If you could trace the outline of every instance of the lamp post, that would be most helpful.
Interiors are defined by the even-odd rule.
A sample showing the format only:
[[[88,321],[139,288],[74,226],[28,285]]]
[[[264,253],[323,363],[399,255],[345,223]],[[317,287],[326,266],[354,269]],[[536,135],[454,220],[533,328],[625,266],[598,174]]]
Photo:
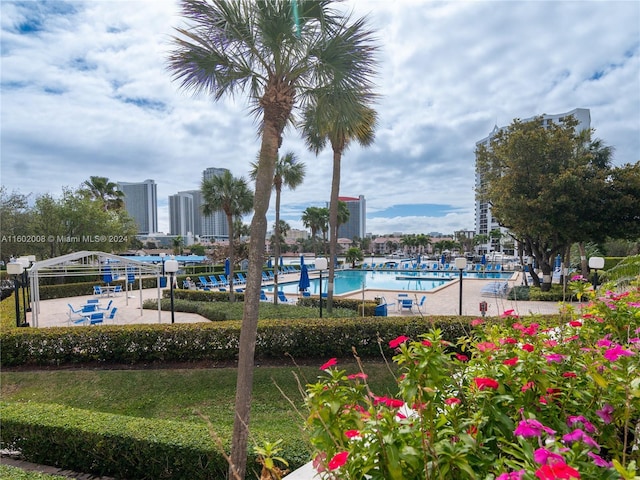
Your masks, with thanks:
[[[17,328],[21,326],[20,317],[20,309],[19,286],[19,277],[22,273],[24,268],[21,262],[14,261],[7,264],[7,275],[14,275],[15,301],[16,324]]]
[[[588,263],[589,268],[595,270],[594,275],[594,283],[593,281],[594,293],[597,289],[598,283],[598,269],[603,269],[605,261],[603,257],[590,257]]]
[[[165,272],[169,273],[170,277],[170,288],[171,310],[171,324],[175,323],[174,304],[174,274],[178,271],[179,265],[177,261],[172,259],[163,262]]]
[[[462,316],[462,308],[463,286],[463,271],[467,265],[467,261],[465,257],[457,257],[455,260],[455,266],[459,271],[459,315]]]
[[[319,301],[320,314],[320,318],[322,318],[322,271],[327,268],[327,258],[315,258],[315,266],[319,271],[320,274],[319,279],[319,292],[320,296]]]
[[[160,283],[160,287],[162,288],[166,287],[166,269],[165,265],[166,257],[166,253],[162,252],[159,255],[161,259],[162,265],[162,270]]]
[[[27,312],[31,312],[30,303],[28,284],[28,274],[27,270],[30,266],[31,262],[29,256],[22,256],[17,259],[17,262],[21,263],[23,267],[22,277],[21,282],[23,303],[24,313],[24,320],[23,325],[26,326],[27,324]]]

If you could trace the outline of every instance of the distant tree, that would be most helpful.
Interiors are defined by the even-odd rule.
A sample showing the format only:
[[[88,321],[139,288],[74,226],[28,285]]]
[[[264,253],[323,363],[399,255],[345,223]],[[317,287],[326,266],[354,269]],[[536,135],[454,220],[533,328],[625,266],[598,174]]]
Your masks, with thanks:
[[[234,267],[235,263],[234,248],[234,218],[250,212],[252,208],[253,200],[253,194],[249,188],[246,181],[242,177],[238,178],[234,177],[229,170],[225,170],[221,175],[217,175],[203,180],[201,188],[203,199],[203,214],[210,215],[217,211],[223,211],[227,218],[229,234],[229,247],[228,254],[230,266],[230,273],[228,278],[229,284],[229,301],[234,302],[233,285]]]
[[[0,235],[2,239],[0,251],[3,261],[8,262],[11,256],[17,257],[34,253],[30,250],[32,245],[26,243],[19,238],[31,233],[41,235],[41,232],[33,231],[29,227],[31,213],[28,203],[28,196],[15,191],[9,194],[4,186],[0,186],[0,219],[2,230]]]
[[[313,244],[313,249],[316,256],[317,254],[317,238],[318,232],[323,232],[326,226],[324,211],[327,210],[320,207],[309,207],[304,210],[301,217],[303,225],[311,230],[311,240]]]
[[[276,162],[273,183],[273,187],[276,193],[275,212],[275,224],[274,235],[277,240],[274,245],[274,254],[276,258],[280,258],[281,238],[287,234],[282,235],[279,230],[281,225],[280,218],[280,207],[282,186],[287,187],[293,190],[302,183],[305,175],[305,164],[299,163],[297,158],[293,152],[287,152],[283,157],[279,157]],[[251,164],[252,168],[250,175],[254,181],[257,177],[259,164],[256,162]],[[274,291],[278,291],[278,269],[274,269]],[[275,305],[278,301],[278,296],[274,294],[273,299]]]
[[[351,262],[352,268],[356,268],[355,267],[356,262],[361,261],[365,258],[361,249],[356,247],[350,247],[346,253],[345,260],[347,262]]]
[[[206,252],[205,247],[202,245],[198,243],[189,246],[189,248],[192,254],[200,256],[204,256]]]
[[[176,255],[181,255],[183,252],[184,240],[182,236],[179,235],[172,239],[173,254]]]
[[[112,210],[119,210],[124,208],[124,200],[125,194],[117,188],[117,184],[110,181],[107,177],[95,176],[90,176],[89,180],[85,180],[81,186],[80,193],[86,195],[93,200],[99,201],[102,207],[105,211]]]

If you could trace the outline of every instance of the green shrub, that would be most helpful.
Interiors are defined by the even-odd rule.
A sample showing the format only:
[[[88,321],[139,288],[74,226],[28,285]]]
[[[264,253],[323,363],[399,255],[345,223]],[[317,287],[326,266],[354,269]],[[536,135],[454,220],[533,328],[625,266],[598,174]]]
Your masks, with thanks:
[[[572,298],[572,294],[569,291],[563,292],[563,285],[553,284],[548,292],[543,291],[538,287],[530,287],[529,294],[529,300],[534,301],[548,301],[553,302],[568,301]]]
[[[526,286],[513,286],[510,290],[507,296],[508,300],[516,300],[525,301],[530,300],[530,287]]]

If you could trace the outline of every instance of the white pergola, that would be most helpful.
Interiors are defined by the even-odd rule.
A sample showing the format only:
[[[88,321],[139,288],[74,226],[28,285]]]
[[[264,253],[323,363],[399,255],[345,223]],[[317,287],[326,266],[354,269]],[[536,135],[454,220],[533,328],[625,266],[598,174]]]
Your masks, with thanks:
[[[103,275],[108,273],[112,276],[124,276],[126,284],[125,292],[127,305],[136,280],[138,281],[139,289],[140,315],[144,314],[142,308],[143,301],[142,292],[142,283],[143,277],[155,276],[157,280],[158,300],[158,320],[161,321],[161,295],[160,282],[161,266],[131,259],[125,257],[97,251],[80,251],[57,257],[36,262],[26,269],[29,275],[30,287],[30,301],[32,305],[32,327],[38,327],[38,316],[40,312],[40,302],[39,279],[43,277],[74,276]]]

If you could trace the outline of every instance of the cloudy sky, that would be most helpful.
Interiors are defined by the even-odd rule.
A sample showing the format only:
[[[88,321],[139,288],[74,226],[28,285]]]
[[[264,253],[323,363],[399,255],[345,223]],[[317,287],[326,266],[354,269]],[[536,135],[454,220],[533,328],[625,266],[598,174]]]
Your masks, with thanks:
[[[350,0],[343,4],[358,15],[368,14],[380,40],[380,72],[377,78],[379,125],[374,145],[366,149],[351,147],[343,158],[341,195],[366,197],[368,233],[443,233],[474,228],[474,144],[488,135],[496,124],[500,126],[535,115],[563,113],[578,107],[590,109],[595,135],[615,147],[615,165],[640,160],[640,1],[498,1]],[[228,167],[235,176],[246,176],[258,150],[256,127],[243,96],[216,102],[206,96],[194,97],[178,88],[165,69],[173,28],[181,25],[178,0],[1,1],[1,183],[10,191],[36,195],[48,192],[58,196],[64,187],[76,188],[91,175],[105,176],[114,181],[155,180],[158,186],[160,231],[168,232],[168,195],[198,187],[205,167]],[[281,152],[293,151],[308,167],[305,182],[294,191],[283,191],[282,217],[294,228],[302,228],[300,213],[309,206],[324,206],[330,195],[331,155],[328,150],[317,157],[306,151],[296,131],[287,131]]]

